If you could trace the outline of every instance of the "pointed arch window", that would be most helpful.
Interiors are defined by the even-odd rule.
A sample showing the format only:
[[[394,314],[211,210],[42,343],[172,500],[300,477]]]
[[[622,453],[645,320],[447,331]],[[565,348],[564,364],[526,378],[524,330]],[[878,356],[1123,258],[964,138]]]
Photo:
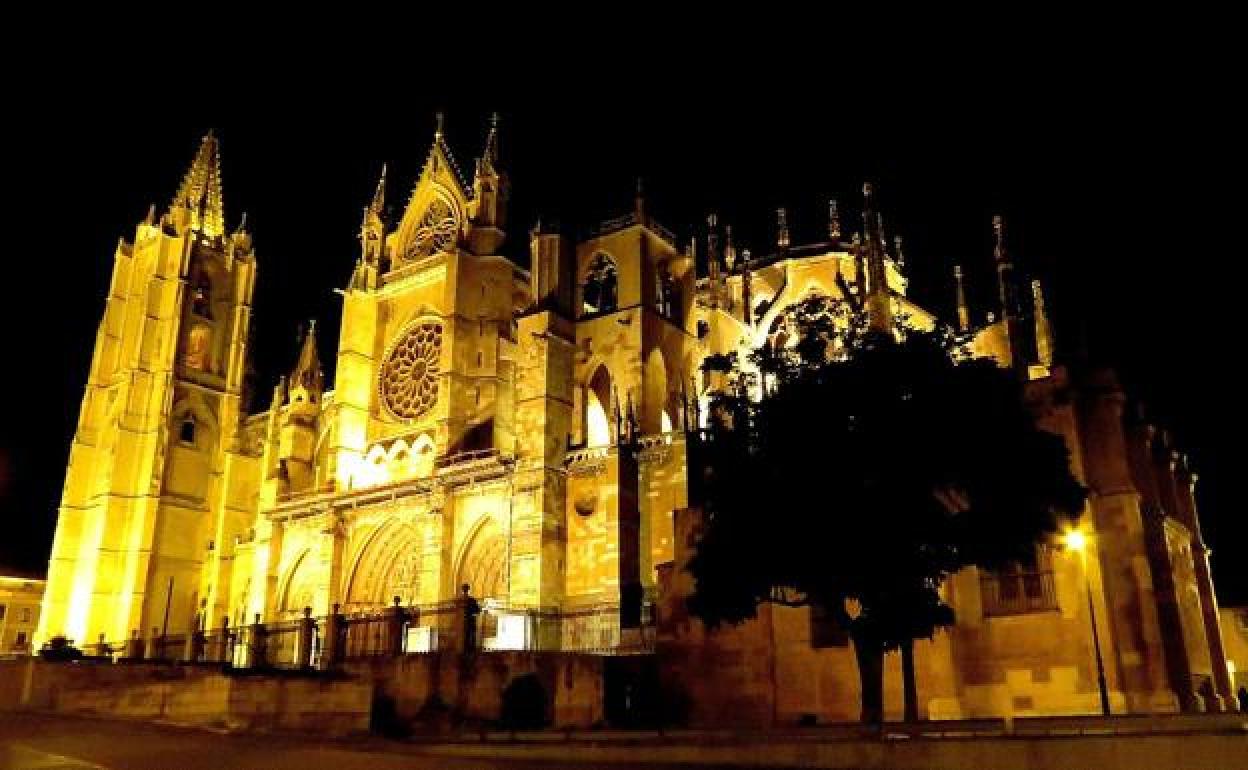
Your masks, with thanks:
[[[593,257],[586,275],[583,291],[583,313],[590,314],[613,312],[618,308],[618,272],[615,261],[606,253],[598,253]]]

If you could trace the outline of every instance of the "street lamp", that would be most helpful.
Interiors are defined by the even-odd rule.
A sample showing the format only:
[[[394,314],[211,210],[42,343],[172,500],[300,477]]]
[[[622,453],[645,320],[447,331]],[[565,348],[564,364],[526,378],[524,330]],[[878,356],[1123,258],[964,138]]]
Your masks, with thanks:
[[[1088,574],[1086,550],[1088,543],[1088,537],[1080,529],[1071,529],[1064,534],[1062,539],[1065,547],[1079,554],[1083,571],[1090,618],[1097,673],[1102,714],[1108,717],[1111,713],[1106,680],[1097,624],[1089,573]]]

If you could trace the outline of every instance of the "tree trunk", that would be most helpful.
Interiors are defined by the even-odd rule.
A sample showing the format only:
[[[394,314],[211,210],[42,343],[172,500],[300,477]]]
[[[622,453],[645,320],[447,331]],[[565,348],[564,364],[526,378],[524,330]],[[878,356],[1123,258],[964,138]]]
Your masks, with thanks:
[[[904,698],[904,721],[910,723],[919,722],[917,683],[914,664],[914,640],[907,640],[900,645],[902,667]]]
[[[854,636],[854,645],[861,686],[861,708],[860,721],[867,724],[881,724],[883,720],[883,650],[879,645]]]

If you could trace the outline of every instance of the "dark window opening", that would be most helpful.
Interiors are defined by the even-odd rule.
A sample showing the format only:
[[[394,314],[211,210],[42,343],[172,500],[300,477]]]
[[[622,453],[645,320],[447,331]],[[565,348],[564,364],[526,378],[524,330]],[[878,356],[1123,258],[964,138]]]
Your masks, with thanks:
[[[593,258],[587,274],[583,292],[583,312],[587,314],[612,312],[618,308],[617,292],[618,288],[618,275],[615,263],[607,254],[598,254]]]
[[[189,416],[182,421],[180,428],[179,437],[181,443],[194,446],[196,437],[196,425],[194,419]]]

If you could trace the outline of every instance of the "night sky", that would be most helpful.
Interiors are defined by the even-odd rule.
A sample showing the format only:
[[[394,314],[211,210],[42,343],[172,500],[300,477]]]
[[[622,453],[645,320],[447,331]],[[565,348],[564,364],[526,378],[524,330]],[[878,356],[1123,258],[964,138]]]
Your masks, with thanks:
[[[975,316],[992,309],[991,215],[1004,214],[1011,248],[1024,269],[1044,279],[1062,357],[1085,347],[1094,359],[1117,366],[1125,382],[1173,432],[1199,472],[1201,513],[1223,604],[1248,603],[1248,571],[1241,566],[1248,530],[1232,489],[1240,461],[1239,342],[1243,155],[1223,83],[1200,66],[1103,60],[1037,67],[1019,75],[982,60],[948,74],[920,65],[892,83],[865,84],[851,71],[820,77],[827,60],[810,56],[771,81],[731,69],[687,78],[625,68],[595,86],[559,85],[545,76],[489,92],[442,81],[452,98],[427,93],[424,78],[380,78],[375,68],[273,69],[273,75],[216,73],[212,89],[188,88],[188,81],[209,76],[140,62],[124,74],[107,68],[77,73],[73,81],[19,85],[5,187],[17,204],[6,216],[8,286],[4,393],[9,416],[0,426],[0,565],[33,572],[45,570],[65,465],[118,237],[130,238],[151,202],[165,207],[206,129],[215,129],[222,146],[225,206],[231,228],[246,210],[260,260],[254,319],[260,395],[294,363],[298,326],[315,316],[330,379],[339,321],[339,297],[357,255],[356,229],[383,162],[389,163],[391,216],[399,217],[432,139],[435,110],[445,110],[447,137],[465,174],[480,151],[490,111],[501,112],[502,165],[510,175],[513,195],[506,255],[527,266],[527,230],[537,216],[571,230],[629,210],[638,175],[655,218],[685,237],[711,210],[733,226],[738,245],[765,254],[773,241],[775,208],[787,206],[794,244],[823,239],[828,197],[839,197],[846,226],[855,230],[863,180],[875,182],[888,231],[904,236],[913,297],[951,318],[953,263],[965,266]]]

